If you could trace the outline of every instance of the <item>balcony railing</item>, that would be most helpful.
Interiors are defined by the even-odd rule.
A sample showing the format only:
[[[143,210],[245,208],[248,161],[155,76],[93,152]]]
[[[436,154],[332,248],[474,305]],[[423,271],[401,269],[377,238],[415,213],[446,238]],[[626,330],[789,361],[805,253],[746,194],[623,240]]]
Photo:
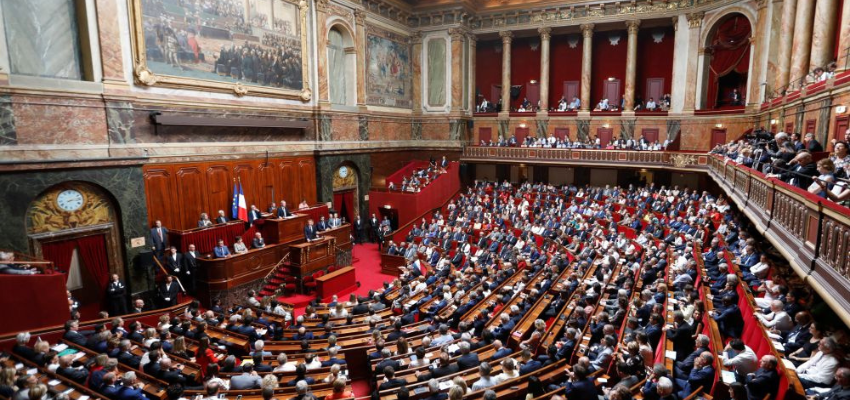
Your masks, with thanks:
[[[484,162],[488,161],[551,164],[570,164],[608,166],[623,166],[623,164],[650,168],[707,169],[709,156],[704,153],[663,151],[594,150],[580,149],[557,149],[513,147],[476,147],[470,146],[464,148],[462,161],[477,162]]]
[[[789,261],[800,277],[817,290],[846,323],[850,324],[850,209],[814,195],[776,179],[770,178],[759,172],[718,156],[700,153],[658,151],[660,152],[490,147],[465,147],[462,162],[506,162],[551,165],[622,166],[704,171],[713,179],[751,220],[757,228]]]

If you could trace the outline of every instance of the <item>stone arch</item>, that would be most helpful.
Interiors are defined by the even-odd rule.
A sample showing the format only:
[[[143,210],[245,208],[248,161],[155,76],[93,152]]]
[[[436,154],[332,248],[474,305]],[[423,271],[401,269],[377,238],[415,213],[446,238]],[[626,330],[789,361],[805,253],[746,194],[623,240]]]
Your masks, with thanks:
[[[755,33],[756,23],[756,11],[747,5],[735,5],[720,10],[708,16],[703,22],[703,28],[700,33],[699,50],[700,58],[699,81],[699,90],[697,94],[697,102],[698,108],[704,109],[714,107],[709,98],[709,86],[714,83],[709,80],[711,61],[711,56],[706,49],[708,49],[717,31],[722,24],[732,18],[739,16],[743,16],[749,24],[752,38]],[[751,73],[753,61],[751,60],[747,74],[746,81],[742,86],[747,90],[752,87],[751,83],[754,78]],[[754,56],[753,51],[752,44],[750,44],[750,59]],[[750,97],[751,93],[744,93],[745,96]],[[748,101],[744,99],[744,104]]]
[[[359,215],[360,201],[360,195],[359,187],[361,179],[360,170],[356,164],[347,160],[339,163],[333,169],[332,189],[333,193],[333,208],[339,213],[341,217],[345,217],[348,222],[352,221],[355,215]],[[344,177],[342,172],[345,171]]]
[[[352,27],[343,18],[334,18],[329,21],[327,31],[327,49],[326,54],[328,91],[330,104],[345,106],[356,106],[357,100],[356,51],[357,53]]]

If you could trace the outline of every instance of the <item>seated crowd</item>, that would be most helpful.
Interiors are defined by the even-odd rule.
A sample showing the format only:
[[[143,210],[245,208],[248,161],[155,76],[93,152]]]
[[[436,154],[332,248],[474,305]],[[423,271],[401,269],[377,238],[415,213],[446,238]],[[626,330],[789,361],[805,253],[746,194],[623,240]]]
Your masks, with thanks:
[[[843,140],[832,140],[832,150],[825,158],[815,159],[817,155],[825,150],[810,132],[801,138],[800,133],[791,133],[780,132],[774,135],[760,128],[751,137],[716,146],[712,153],[721,155],[742,165],[765,173],[767,178],[776,178],[820,197],[850,205],[850,153],[847,148],[850,141],[850,128],[845,132]]]
[[[448,166],[448,161],[444,155],[442,160],[438,163],[432,159],[427,167],[423,168],[418,168],[414,170],[409,178],[405,175],[399,185],[392,181],[388,181],[387,188],[391,191],[398,190],[404,192],[419,192],[430,184],[441,175],[447,173],[446,169]]]
[[[843,326],[829,326],[829,308],[787,268],[783,268],[751,235],[745,222],[721,196],[675,187],[586,187],[476,182],[427,221],[415,225],[401,244],[390,243],[387,251],[407,259],[399,277],[364,296],[309,306],[301,314],[271,297],[258,299],[252,291],[243,304],[225,308],[218,302],[203,310],[197,301],[162,314],[154,326],[123,316],[81,330],[79,320],[68,320],[61,340],[53,344],[23,331],[2,359],[0,395],[17,400],[59,398],[63,392],[42,377],[48,376],[79,390],[112,400],[203,398],[212,400],[222,395],[269,399],[351,399],[350,374],[369,379],[374,399],[491,399],[522,394],[531,399],[649,399],[682,400],[696,393],[713,393],[722,377],[733,399],[783,398],[791,378],[820,398],[842,398],[850,388],[850,373],[842,356],[850,338]],[[353,348],[366,348],[366,366],[347,358]]]
[[[577,138],[572,142],[569,137],[558,138],[553,135],[546,137],[535,137],[527,136],[523,141],[518,141],[515,135],[512,135],[506,139],[501,137],[496,141],[486,141],[482,140],[478,145],[484,147],[519,147],[542,148],[573,149],[596,149],[619,150],[650,151],[659,151],[666,150],[669,144],[666,140],[662,143],[657,140],[653,141],[648,140],[641,134],[637,139],[631,138],[626,138],[622,136],[603,145],[600,138],[596,135],[588,137],[584,140]]]

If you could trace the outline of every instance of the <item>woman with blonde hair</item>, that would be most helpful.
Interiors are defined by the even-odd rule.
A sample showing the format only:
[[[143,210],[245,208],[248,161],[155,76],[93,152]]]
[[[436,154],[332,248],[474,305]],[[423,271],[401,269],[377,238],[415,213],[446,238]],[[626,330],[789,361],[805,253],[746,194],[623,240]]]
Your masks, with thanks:
[[[452,381],[453,385],[452,389],[456,388],[460,388],[461,389],[463,394],[468,394],[472,392],[471,388],[469,387],[463,377],[459,376],[456,376]]]
[[[279,382],[277,377],[273,374],[266,374],[262,379],[261,384],[261,388],[266,389],[264,388],[269,388],[273,390],[278,388]]]
[[[185,338],[184,336],[177,336],[173,342],[173,347],[171,353],[177,356],[182,358],[189,359],[193,357],[193,355],[186,345]]]
[[[338,364],[333,364],[330,369],[329,374],[326,378],[323,379],[323,382],[327,383],[331,383],[337,381],[335,380],[339,379],[340,365]]]
[[[456,385],[451,388],[449,392],[449,400],[461,400],[466,392],[461,387]]]
[[[157,337],[156,330],[153,328],[147,328],[144,332],[144,339],[143,343],[144,347],[149,348],[150,348],[151,344],[160,340]]]

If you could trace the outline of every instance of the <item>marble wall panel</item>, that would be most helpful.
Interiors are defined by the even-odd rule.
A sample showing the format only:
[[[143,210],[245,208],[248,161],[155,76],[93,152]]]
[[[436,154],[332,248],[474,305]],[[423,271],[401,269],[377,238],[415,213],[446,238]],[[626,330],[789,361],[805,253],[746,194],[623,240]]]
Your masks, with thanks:
[[[11,102],[11,96],[5,95],[0,96],[0,145],[13,145],[17,144],[17,135],[14,114]]]
[[[91,145],[108,143],[107,133],[106,114],[102,102],[94,100],[25,96],[13,95],[12,100],[12,108],[14,115],[18,144],[82,144]]]
[[[422,124],[422,138],[426,140],[447,140],[449,136],[450,132],[450,124],[448,120],[444,121],[440,121],[426,122]]]
[[[332,116],[332,138],[336,141],[356,141],[360,139],[359,128],[359,121],[357,116],[341,115]]]

